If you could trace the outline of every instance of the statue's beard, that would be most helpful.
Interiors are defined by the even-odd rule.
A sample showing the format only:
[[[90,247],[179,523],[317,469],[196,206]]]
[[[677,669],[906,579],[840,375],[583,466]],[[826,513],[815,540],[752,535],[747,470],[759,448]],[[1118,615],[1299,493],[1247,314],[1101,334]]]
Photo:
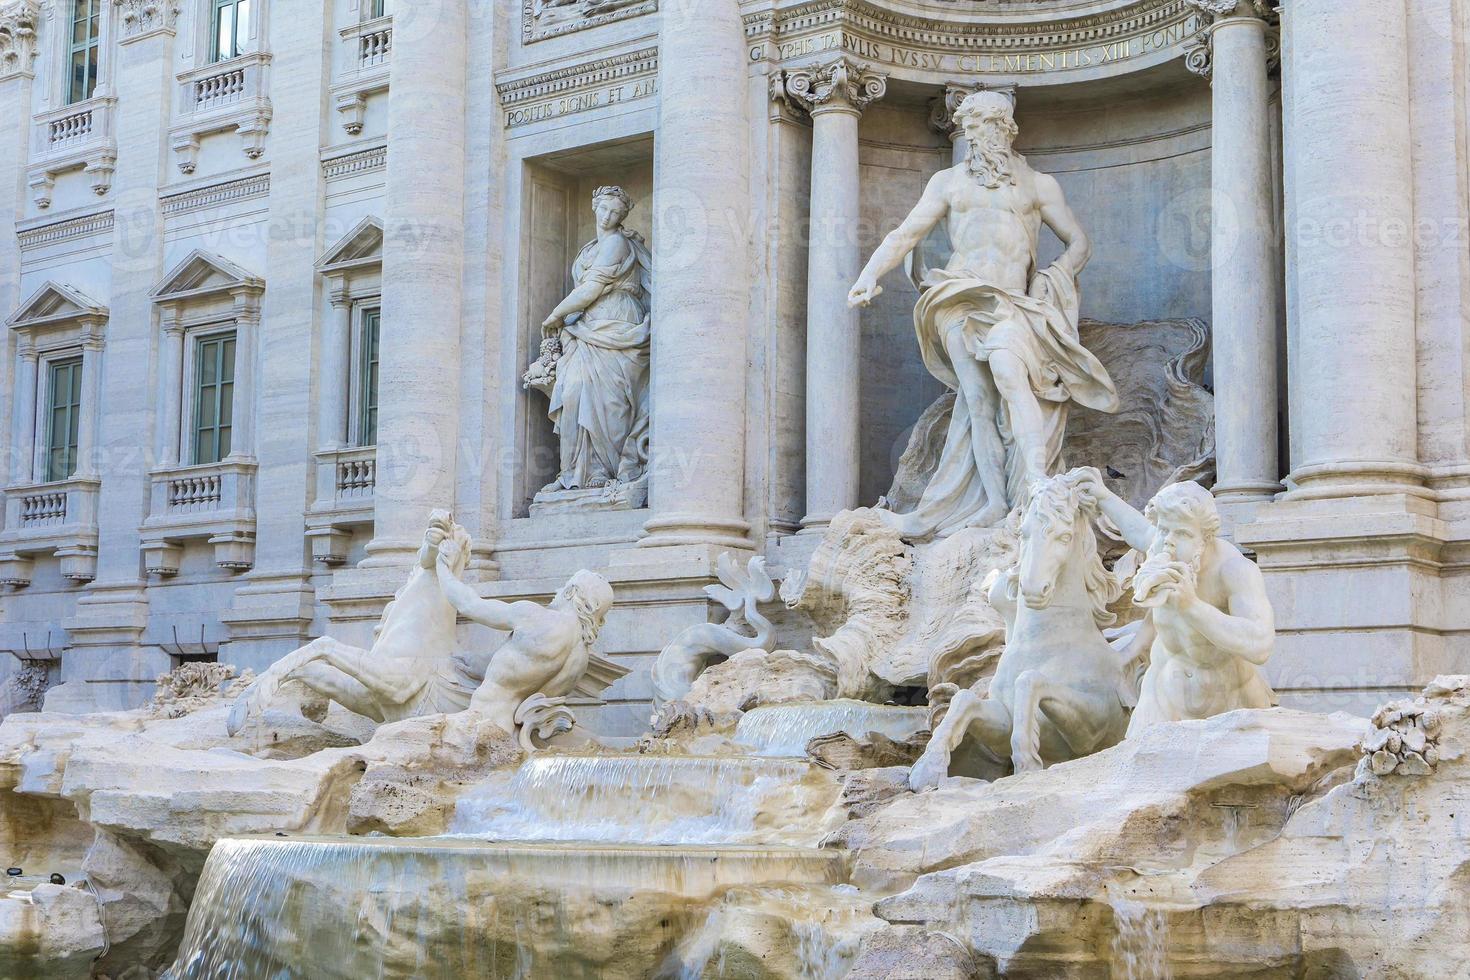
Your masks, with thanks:
[[[1003,183],[1014,183],[1014,155],[1010,142],[1002,131],[990,128],[979,142],[971,141],[968,163],[970,173],[988,188],[998,188]]]

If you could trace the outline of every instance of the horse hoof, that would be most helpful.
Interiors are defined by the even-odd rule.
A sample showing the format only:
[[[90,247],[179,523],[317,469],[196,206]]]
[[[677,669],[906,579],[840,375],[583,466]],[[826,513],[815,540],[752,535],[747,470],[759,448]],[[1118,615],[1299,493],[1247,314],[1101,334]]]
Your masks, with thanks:
[[[230,711],[226,721],[227,734],[232,737],[236,735],[243,729],[250,713],[248,699],[242,696],[235,702]]]

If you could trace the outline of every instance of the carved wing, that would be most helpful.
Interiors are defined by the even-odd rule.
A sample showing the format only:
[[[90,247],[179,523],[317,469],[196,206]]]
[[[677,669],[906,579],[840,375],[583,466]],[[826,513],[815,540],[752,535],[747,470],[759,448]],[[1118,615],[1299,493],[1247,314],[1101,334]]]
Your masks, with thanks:
[[[629,668],[596,654],[590,654],[587,669],[573,687],[572,696],[597,698],[611,685],[631,672]]]

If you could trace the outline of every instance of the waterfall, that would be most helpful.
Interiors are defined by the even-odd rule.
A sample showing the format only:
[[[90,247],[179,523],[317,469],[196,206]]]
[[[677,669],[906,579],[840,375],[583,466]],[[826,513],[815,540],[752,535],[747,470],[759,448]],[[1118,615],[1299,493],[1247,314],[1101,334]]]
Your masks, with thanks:
[[[466,792],[458,802],[450,830],[454,835],[469,835],[490,840],[626,842],[657,844],[686,844],[754,842],[815,844],[823,831],[815,819],[837,798],[835,778],[802,762],[731,757],[620,755],[616,756],[537,756],[527,760],[513,775],[495,777]]]
[[[1112,906],[1115,930],[1112,945],[1114,975],[1126,980],[1170,980],[1172,975],[1168,955],[1168,927],[1164,911],[1148,907],[1139,902],[1114,895],[1110,900]]]
[[[651,976],[684,935],[707,918],[707,906],[728,889],[770,882],[827,886],[843,879],[845,858],[836,852],[775,847],[688,848],[620,846],[508,845],[445,839],[244,838],[219,840],[209,856],[190,911],[185,937],[167,979],[358,980],[365,977],[423,980],[629,980]]]
[[[860,738],[870,732],[878,732],[899,742],[928,727],[927,708],[872,704],[854,700],[835,700],[819,702],[797,702],[756,707],[745,713],[736,724],[735,740],[754,749],[758,755],[770,757],[805,757],[807,743],[814,737],[841,732]]]

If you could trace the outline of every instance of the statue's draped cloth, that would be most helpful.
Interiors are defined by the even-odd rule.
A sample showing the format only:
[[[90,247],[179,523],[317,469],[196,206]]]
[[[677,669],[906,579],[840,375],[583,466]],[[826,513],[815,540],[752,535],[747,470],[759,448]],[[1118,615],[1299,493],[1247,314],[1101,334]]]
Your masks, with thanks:
[[[951,329],[963,329],[965,347],[978,361],[987,362],[994,351],[1007,350],[1022,361],[1043,411],[1047,474],[1062,470],[1062,447],[1070,402],[1105,412],[1117,412],[1118,395],[1105,366],[1078,341],[1078,290],[1075,276],[1054,266],[1035,275],[1028,295],[992,285],[965,271],[928,270],[913,315],[923,361],[930,372],[957,394],[939,464],[915,509],[893,521],[904,536],[918,540],[959,530],[988,504],[973,448],[971,409],[944,343]],[[1007,494],[1011,500],[1022,500],[1027,471],[1016,449],[1005,404],[998,398],[999,408],[985,424],[995,424],[1004,446]]]
[[[561,439],[560,480],[567,487],[594,487],[613,479],[632,480],[642,476],[648,452],[648,387],[650,323],[648,312],[652,267],[650,253],[638,237],[626,233],[629,251],[621,264],[602,266],[590,264],[597,251],[597,239],[583,247],[571,269],[576,286],[596,282],[604,292],[579,316],[569,319],[563,328],[562,353],[556,364],[556,379],[550,395],[549,415]],[[575,426],[576,438],[564,438],[564,427]]]

